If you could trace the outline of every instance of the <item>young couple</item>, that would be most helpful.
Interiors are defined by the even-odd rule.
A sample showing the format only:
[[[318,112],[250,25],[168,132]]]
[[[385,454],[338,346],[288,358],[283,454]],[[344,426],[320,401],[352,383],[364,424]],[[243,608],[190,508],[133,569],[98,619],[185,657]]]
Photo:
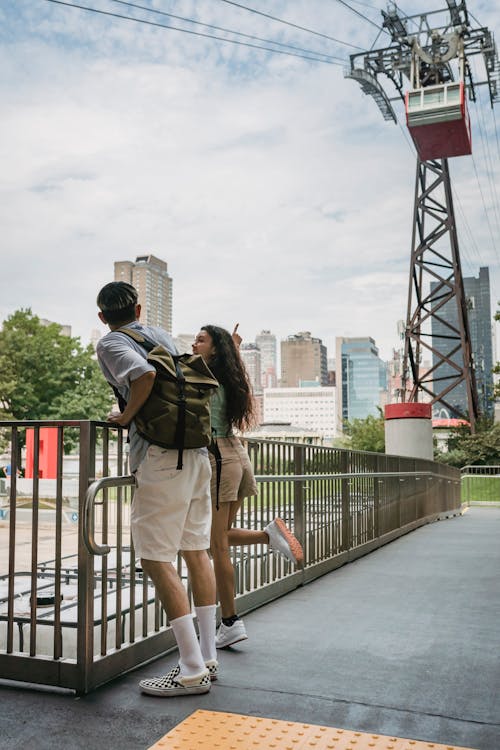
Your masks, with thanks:
[[[111,282],[102,288],[97,298],[100,319],[111,331],[97,343],[97,357],[105,379],[116,388],[127,404],[122,413],[109,415],[108,421],[129,428],[131,472],[135,474],[136,484],[131,513],[131,527],[135,550],[144,570],[153,582],[170,622],[179,649],[179,664],[166,675],[140,681],[144,693],[165,697],[208,692],[218,673],[217,648],[224,648],[247,638],[244,624],[235,611],[234,574],[229,552],[229,547],[251,544],[266,544],[296,564],[303,561],[301,545],[281,519],[274,519],[263,531],[232,528],[243,499],[258,492],[247,453],[232,429],[242,430],[252,423],[253,405],[249,381],[238,351],[240,337],[216,326],[203,326],[193,343],[193,353],[201,355],[220,383],[211,401],[212,428],[221,463],[220,485],[217,492],[215,456],[204,448],[184,450],[183,470],[177,470],[177,449],[167,450],[146,442],[135,429],[134,417],[150,395],[156,374],[154,367],[147,360],[147,352],[141,345],[118,329],[127,327],[142,334],[148,341],[162,345],[173,353],[177,353],[172,337],[161,329],[141,324],[137,290],[127,282]],[[186,590],[177,572],[175,562],[180,550],[188,568],[200,638],[197,638]],[[216,588],[221,606],[222,621],[216,633]],[[207,553],[210,548],[213,566]]]

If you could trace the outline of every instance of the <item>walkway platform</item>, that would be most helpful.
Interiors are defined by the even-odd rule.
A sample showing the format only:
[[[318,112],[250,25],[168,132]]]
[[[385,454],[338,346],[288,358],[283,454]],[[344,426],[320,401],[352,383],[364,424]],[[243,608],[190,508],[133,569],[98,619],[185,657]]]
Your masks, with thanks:
[[[139,750],[150,749],[196,711],[226,713],[356,732],[358,744],[347,745],[352,750],[361,750],[363,733],[391,738],[407,738],[421,745],[407,745],[413,750],[423,747],[470,748],[477,750],[500,750],[500,508],[475,507],[459,517],[425,526],[244,617],[250,639],[220,653],[220,677],[208,695],[163,699],[141,695],[136,684],[140,678],[164,672],[176,664],[175,652],[78,699],[69,694],[25,689],[3,682],[0,688],[0,747],[4,750],[35,747],[39,750],[100,750],[104,748]],[[246,745],[243,740],[236,745],[243,750],[268,750],[272,745]],[[210,740],[201,745],[198,738],[192,750],[217,748]]]

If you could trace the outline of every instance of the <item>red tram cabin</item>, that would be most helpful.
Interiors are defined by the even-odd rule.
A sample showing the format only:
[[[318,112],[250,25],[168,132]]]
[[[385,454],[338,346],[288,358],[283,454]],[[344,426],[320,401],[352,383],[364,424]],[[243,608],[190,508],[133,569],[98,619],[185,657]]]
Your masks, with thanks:
[[[416,147],[419,157],[423,161],[466,155],[472,153],[470,122],[466,102],[464,82],[454,82],[445,84],[435,85],[417,89],[406,93],[406,113],[407,125]]]

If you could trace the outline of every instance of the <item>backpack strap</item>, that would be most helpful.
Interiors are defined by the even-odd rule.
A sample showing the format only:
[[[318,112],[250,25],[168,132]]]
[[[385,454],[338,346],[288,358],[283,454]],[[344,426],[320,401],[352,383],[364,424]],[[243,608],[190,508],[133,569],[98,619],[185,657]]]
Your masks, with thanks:
[[[152,342],[146,339],[140,333],[127,328],[116,329],[116,332],[122,333],[131,338],[139,344],[149,353],[156,345]],[[123,413],[127,403],[116,387],[111,382],[109,384],[115,394],[120,412]]]
[[[186,400],[184,388],[185,384],[185,378],[176,356],[170,352],[174,360],[178,384],[179,396],[177,404],[178,408],[178,415],[175,436],[175,443],[178,450],[178,457],[176,469],[180,471],[183,467],[183,453],[185,440],[186,422]],[[148,339],[141,333],[129,328],[121,328],[116,331],[122,333],[131,338],[149,353],[155,348],[158,344]]]
[[[185,378],[179,363],[177,359],[174,359],[178,383],[179,395],[177,404],[178,408],[178,415],[175,436],[175,442],[178,448],[178,455],[177,470],[182,469],[183,465],[183,454],[185,437],[186,423],[186,400],[184,388],[185,384]]]
[[[216,510],[219,511],[219,494],[221,478],[222,462],[222,456],[215,436],[213,436],[211,443],[208,448],[209,451],[214,457],[216,465]]]
[[[137,343],[145,349],[148,353],[154,349],[158,344],[148,339],[141,333],[130,328],[122,327],[123,328],[116,329],[115,332],[122,333],[133,339]]]

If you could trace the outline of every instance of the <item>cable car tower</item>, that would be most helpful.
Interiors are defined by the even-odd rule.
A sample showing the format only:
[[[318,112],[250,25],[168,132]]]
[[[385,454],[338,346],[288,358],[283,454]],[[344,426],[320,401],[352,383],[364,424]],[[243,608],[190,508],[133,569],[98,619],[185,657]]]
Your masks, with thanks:
[[[432,404],[442,404],[453,416],[468,420],[473,433],[479,411],[467,311],[448,163],[448,158],[472,153],[471,133],[467,101],[476,102],[476,87],[487,85],[491,107],[500,99],[500,65],[492,32],[484,27],[472,28],[465,1],[446,0],[446,7],[441,10],[409,16],[403,15],[394,3],[389,5],[387,12],[382,11],[384,28],[392,38],[388,47],[351,55],[347,77],[358,81],[364,92],[374,98],[385,120],[398,121],[391,102],[401,100],[405,103],[406,122],[417,151],[417,158],[411,256],[401,395],[402,401],[418,401],[425,393]],[[479,54],[484,62],[485,78],[479,81],[473,79],[471,58]],[[453,401],[453,391],[460,385],[466,392],[467,410]],[[424,373],[421,367],[423,353],[432,355],[432,367]],[[390,80],[394,95],[388,95],[378,79],[383,75]]]

